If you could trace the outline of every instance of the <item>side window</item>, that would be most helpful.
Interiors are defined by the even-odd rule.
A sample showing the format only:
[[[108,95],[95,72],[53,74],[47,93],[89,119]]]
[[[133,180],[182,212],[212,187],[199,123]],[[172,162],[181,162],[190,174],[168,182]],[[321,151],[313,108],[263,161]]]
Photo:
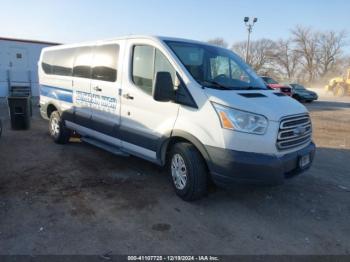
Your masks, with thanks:
[[[156,76],[157,72],[168,72],[171,74],[173,82],[174,85],[175,81],[176,70],[175,72],[175,70],[166,57],[158,50],[156,50],[155,57],[155,74]]]
[[[66,49],[58,50],[54,52],[54,56],[52,62],[52,74],[56,75],[65,76],[71,76],[72,72],[74,56],[75,49],[69,48],[71,49]]]
[[[93,63],[92,74],[92,78],[95,79],[104,81],[115,82],[117,79],[118,58],[119,56],[119,45],[113,44],[105,45],[99,46],[95,48]]]
[[[91,68],[92,52],[92,48],[90,47],[79,47],[77,51],[75,59],[74,67],[73,68],[73,76],[77,77],[86,78],[91,78]]]
[[[53,56],[54,52],[52,51],[47,51],[43,53],[42,62],[42,67],[43,71],[47,74],[52,74],[52,66]]]
[[[133,56],[132,77],[134,84],[150,95],[152,91],[154,72],[154,48],[150,46],[144,46],[135,46],[133,52]]]
[[[135,46],[133,54],[133,65],[132,74],[133,82],[140,88],[147,93],[151,95],[153,86],[154,79],[157,72],[170,72],[174,84],[176,72],[166,57],[158,50],[153,47],[149,46]]]

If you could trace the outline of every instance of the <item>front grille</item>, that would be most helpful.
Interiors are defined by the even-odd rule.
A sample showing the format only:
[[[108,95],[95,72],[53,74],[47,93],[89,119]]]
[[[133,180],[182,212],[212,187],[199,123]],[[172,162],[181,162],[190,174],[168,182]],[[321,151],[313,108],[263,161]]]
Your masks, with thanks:
[[[310,142],[312,137],[312,128],[311,121],[309,115],[305,114],[304,115],[300,115],[287,117],[282,119],[280,123],[278,135],[277,140],[277,148],[280,150],[284,150],[293,148]]]
[[[291,92],[291,88],[287,87],[283,87],[279,89],[281,89],[281,92]]]

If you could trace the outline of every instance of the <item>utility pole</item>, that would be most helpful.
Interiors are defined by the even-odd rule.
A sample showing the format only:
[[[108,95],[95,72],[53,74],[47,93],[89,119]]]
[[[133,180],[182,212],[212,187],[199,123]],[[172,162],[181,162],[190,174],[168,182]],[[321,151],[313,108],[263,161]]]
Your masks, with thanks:
[[[250,41],[250,35],[251,35],[254,24],[257,22],[257,17],[253,18],[253,22],[251,23],[249,23],[249,19],[251,19],[248,17],[244,17],[244,21],[248,32],[248,38],[246,48],[246,56],[245,60],[247,64],[249,60]]]

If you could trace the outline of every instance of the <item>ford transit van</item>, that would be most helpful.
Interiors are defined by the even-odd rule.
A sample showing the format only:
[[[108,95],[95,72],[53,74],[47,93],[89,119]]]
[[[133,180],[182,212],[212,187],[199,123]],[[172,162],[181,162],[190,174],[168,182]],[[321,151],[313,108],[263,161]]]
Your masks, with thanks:
[[[198,199],[206,194],[209,180],[221,186],[228,186],[233,183],[245,183],[280,184],[286,179],[301,173],[310,167],[314,158],[315,146],[312,140],[312,128],[310,116],[305,107],[284,94],[267,88],[263,81],[238,55],[227,49],[196,41],[165,37],[137,36],[129,36],[108,40],[49,47],[42,50],[39,63],[40,99],[40,108],[42,117],[49,120],[49,131],[55,143],[67,143],[73,131],[80,134],[83,141],[122,156],[133,155],[167,167],[175,191],[184,201]]]

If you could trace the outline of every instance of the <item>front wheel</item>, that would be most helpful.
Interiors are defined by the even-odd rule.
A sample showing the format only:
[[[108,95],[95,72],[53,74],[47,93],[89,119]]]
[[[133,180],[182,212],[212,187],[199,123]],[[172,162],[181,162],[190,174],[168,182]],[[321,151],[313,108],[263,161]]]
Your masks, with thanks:
[[[302,100],[300,96],[295,94],[296,95],[292,95],[292,97],[296,100],[300,102],[302,102]]]
[[[55,143],[62,144],[64,144],[68,142],[70,137],[70,130],[65,127],[60,115],[58,111],[54,111],[50,116],[49,127],[49,131],[50,135],[53,139]]]
[[[193,145],[189,143],[182,142],[174,145],[170,153],[169,158],[169,169],[173,186],[177,195],[186,201],[190,201],[199,199],[203,197],[207,193],[208,181],[208,175],[206,165],[204,160],[202,156],[199,152]]]

